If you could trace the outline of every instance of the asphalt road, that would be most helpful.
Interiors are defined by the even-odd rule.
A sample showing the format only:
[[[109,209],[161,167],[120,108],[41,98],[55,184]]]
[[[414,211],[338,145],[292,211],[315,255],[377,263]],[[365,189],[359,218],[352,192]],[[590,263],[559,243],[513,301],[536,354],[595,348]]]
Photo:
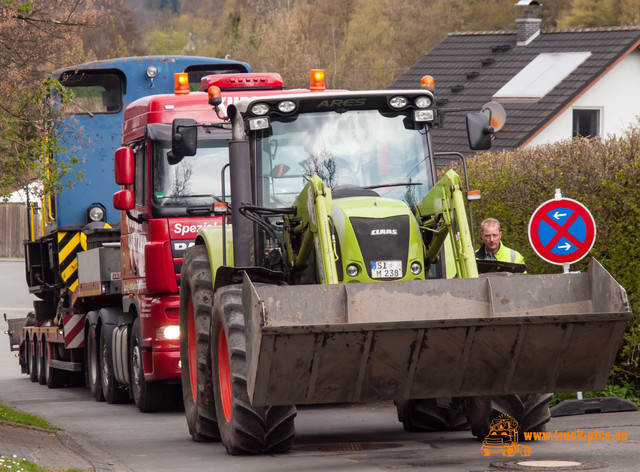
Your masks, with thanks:
[[[75,441],[101,461],[111,465],[112,470],[133,471],[310,471],[488,471],[501,464],[509,470],[590,470],[637,471],[640,448],[640,412],[596,414],[553,418],[548,427],[548,431],[583,433],[585,439],[572,441],[540,441],[527,443],[531,448],[531,456],[507,458],[500,455],[483,456],[480,442],[473,439],[469,431],[438,433],[409,433],[404,431],[396,416],[395,408],[389,403],[308,407],[300,408],[296,421],[297,437],[291,453],[256,457],[234,457],[227,455],[221,443],[196,443],[191,440],[182,411],[148,414],[141,414],[133,404],[113,405],[95,402],[85,388],[51,390],[30,381],[27,376],[21,374],[15,356],[9,350],[7,336],[0,336],[0,401],[20,410],[43,417],[72,435]],[[29,309],[31,299],[26,288],[22,261],[0,260],[0,312],[19,317]],[[589,440],[588,433],[626,433],[627,440]],[[574,464],[571,468],[557,468],[560,460],[566,466]],[[0,320],[0,332],[7,328]]]

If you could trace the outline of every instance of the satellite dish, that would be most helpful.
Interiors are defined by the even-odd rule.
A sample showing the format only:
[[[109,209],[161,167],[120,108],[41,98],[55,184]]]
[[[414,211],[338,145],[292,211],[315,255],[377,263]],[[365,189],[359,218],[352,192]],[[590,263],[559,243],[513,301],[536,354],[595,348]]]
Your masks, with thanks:
[[[488,116],[490,126],[493,127],[494,131],[495,132],[499,131],[504,125],[506,121],[506,112],[503,107],[499,103],[495,102],[489,102],[482,106],[482,112]]]

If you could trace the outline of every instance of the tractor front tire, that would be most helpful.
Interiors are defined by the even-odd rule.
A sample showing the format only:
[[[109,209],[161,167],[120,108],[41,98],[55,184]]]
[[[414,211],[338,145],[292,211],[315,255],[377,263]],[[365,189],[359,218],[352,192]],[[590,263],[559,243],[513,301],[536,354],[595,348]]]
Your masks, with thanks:
[[[454,404],[445,406],[441,404],[435,399],[414,399],[410,400],[395,400],[399,422],[402,422],[405,430],[411,432],[450,431],[469,429],[469,425],[467,421],[466,415],[461,405]]]
[[[489,433],[492,421],[503,415],[507,415],[518,423],[518,433],[521,438],[523,432],[542,432],[546,430],[546,423],[551,419],[549,404],[552,397],[552,393],[542,394],[509,395],[494,397],[477,397],[467,398],[464,402],[468,420],[471,426],[472,434],[482,441]]]
[[[213,293],[211,269],[206,246],[199,245],[188,249],[184,255],[181,276],[180,305],[180,339],[181,381],[184,407],[189,431],[194,441],[199,442],[219,440],[220,436],[217,423],[213,393],[213,388],[209,338]]]
[[[210,337],[216,409],[222,442],[230,455],[286,452],[292,447],[295,434],[294,419],[296,415],[295,406],[278,406],[252,407],[247,392],[245,320],[242,307],[242,285],[231,285],[219,289],[215,295]]]

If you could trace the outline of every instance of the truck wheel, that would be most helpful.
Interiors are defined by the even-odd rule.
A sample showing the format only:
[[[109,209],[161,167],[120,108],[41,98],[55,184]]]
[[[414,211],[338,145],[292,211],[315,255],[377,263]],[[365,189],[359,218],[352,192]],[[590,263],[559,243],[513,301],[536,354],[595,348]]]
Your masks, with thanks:
[[[185,252],[182,267],[180,297],[180,343],[181,379],[184,408],[189,431],[194,441],[201,442],[219,440],[220,436],[216,418],[211,372],[211,359],[209,353],[209,333],[213,296],[211,270],[206,246],[194,246]]]
[[[101,330],[100,343],[100,360],[102,392],[107,403],[111,404],[124,403],[128,398],[128,393],[120,385],[116,379],[113,370],[112,364],[107,347],[107,343],[105,329]]]
[[[170,408],[172,405],[173,398],[166,382],[157,382],[149,383],[145,380],[142,353],[140,319],[137,317],[133,324],[129,356],[130,362],[131,388],[134,400],[136,405],[141,412],[152,412]]]
[[[482,441],[489,433],[492,420],[506,414],[518,423],[518,432],[520,437],[524,432],[541,432],[546,430],[546,424],[550,419],[549,403],[552,397],[552,393],[544,394],[509,395],[496,397],[475,397],[465,399],[464,405],[473,435]]]
[[[96,401],[101,402],[106,401],[102,392],[101,373],[100,360],[98,343],[96,337],[96,329],[90,327],[87,331],[87,344],[85,356],[86,358],[85,366],[87,381],[89,387],[92,395]]]
[[[230,454],[253,454],[286,452],[292,447],[295,434],[294,419],[296,415],[295,406],[252,407],[247,394],[245,324],[241,297],[243,288],[239,285],[231,285],[220,289],[216,292],[211,327],[211,348],[216,409],[222,442]]]
[[[411,432],[440,431],[447,431],[468,429],[469,427],[464,409],[459,405],[443,406],[439,405],[436,399],[417,399],[413,400],[395,400],[399,422],[402,422],[405,430]]]
[[[31,342],[31,346],[30,346],[32,350],[30,360],[30,380],[33,382],[37,382],[38,380],[39,354],[38,343],[36,338],[34,337]]]

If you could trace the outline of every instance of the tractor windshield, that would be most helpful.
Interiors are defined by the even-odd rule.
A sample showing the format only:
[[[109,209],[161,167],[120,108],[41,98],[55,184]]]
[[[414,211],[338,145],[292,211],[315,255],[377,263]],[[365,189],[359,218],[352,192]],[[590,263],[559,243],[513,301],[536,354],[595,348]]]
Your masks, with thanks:
[[[433,185],[433,179],[426,131],[423,123],[414,123],[410,117],[404,114],[383,114],[376,110],[356,110],[339,113],[333,112],[302,113],[294,117],[272,117],[270,129],[264,130],[258,145],[258,164],[263,206],[278,207],[291,205],[309,179],[316,173],[331,190],[353,187],[370,188],[381,196],[402,200],[410,206],[418,202]]]

